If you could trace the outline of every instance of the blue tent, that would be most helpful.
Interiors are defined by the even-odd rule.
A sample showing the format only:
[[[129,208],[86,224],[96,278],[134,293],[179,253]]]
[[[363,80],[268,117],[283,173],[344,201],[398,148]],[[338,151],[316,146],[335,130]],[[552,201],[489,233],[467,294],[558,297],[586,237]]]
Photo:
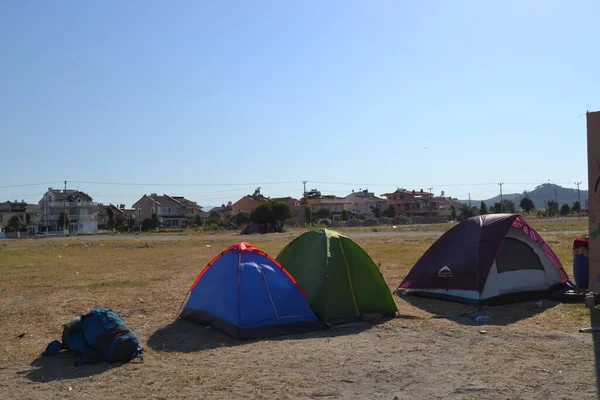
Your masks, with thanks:
[[[190,289],[190,296],[180,316],[183,319],[195,321],[218,329],[237,339],[245,339],[311,331],[324,328],[322,324],[312,311],[307,301],[305,293],[288,272],[283,269],[279,263],[257,248],[242,242],[232,246],[211,261],[200,274]]]

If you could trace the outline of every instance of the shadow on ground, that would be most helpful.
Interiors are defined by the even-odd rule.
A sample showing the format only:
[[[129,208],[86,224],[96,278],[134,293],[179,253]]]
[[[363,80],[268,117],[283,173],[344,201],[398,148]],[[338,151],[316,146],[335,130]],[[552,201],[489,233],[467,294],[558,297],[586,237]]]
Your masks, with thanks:
[[[262,339],[240,340],[233,339],[228,335],[217,330],[192,322],[178,319],[170,324],[158,330],[149,338],[147,343],[149,347],[157,351],[178,352],[194,352],[218,348],[242,345],[257,342],[263,340],[299,340],[315,338],[323,338],[354,334],[367,330],[378,324],[383,323],[391,319],[383,319],[375,323],[358,321],[337,325],[332,329],[326,329],[300,334],[274,336]]]
[[[107,370],[120,367],[122,363],[116,363],[110,364],[105,362],[97,363],[99,364],[75,366],[76,357],[69,352],[63,352],[55,356],[45,357],[38,357],[30,364],[34,369],[18,372],[18,374],[22,374],[28,379],[34,382],[47,382],[83,378],[104,373]]]
[[[443,318],[452,320],[463,325],[472,325],[474,326],[483,324],[488,325],[506,326],[528,318],[532,317],[558,305],[558,302],[549,300],[541,300],[512,303],[504,305],[492,306],[482,306],[478,307],[445,300],[428,298],[414,295],[404,295],[399,298],[405,301],[413,306],[429,313],[433,314],[433,318]],[[472,319],[477,316],[485,316],[489,317],[489,321],[482,323],[477,322]]]

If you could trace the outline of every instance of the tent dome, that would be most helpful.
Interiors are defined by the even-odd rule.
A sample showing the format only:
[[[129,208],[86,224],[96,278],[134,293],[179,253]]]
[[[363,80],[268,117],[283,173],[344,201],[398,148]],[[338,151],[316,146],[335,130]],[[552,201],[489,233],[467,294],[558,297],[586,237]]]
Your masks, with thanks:
[[[319,229],[304,233],[292,241],[280,252],[277,259],[306,291],[310,305],[317,316],[325,320],[332,320],[352,318],[371,313],[377,313],[385,315],[395,314],[397,310],[393,297],[379,269],[367,253],[356,243],[347,237],[329,229]]]
[[[212,260],[202,271],[190,289],[190,296],[180,316],[181,318],[212,326],[238,339],[245,339],[311,331],[323,328],[322,324],[312,311],[301,288],[288,272],[284,270],[278,262],[259,249],[242,241],[230,247]]]
[[[425,253],[411,270],[399,287],[400,291],[406,294],[416,294],[433,297],[439,297],[470,304],[496,304],[545,296],[551,292],[564,286],[568,277],[556,255],[545,241],[521,216],[513,214],[490,214],[470,218],[453,227],[440,237]]]

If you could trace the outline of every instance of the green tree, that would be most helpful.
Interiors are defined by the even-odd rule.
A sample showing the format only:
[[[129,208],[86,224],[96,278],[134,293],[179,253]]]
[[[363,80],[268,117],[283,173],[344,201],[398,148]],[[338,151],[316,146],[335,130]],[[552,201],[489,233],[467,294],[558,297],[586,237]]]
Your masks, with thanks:
[[[348,219],[348,212],[345,210],[343,210],[341,216],[342,221],[347,221]]]
[[[376,218],[380,218],[382,215],[381,209],[377,207],[373,206],[370,206],[370,208],[373,213],[375,217]]]
[[[252,222],[264,224],[265,223],[272,222],[273,216],[273,211],[270,202],[263,201],[265,202],[258,203],[260,204],[250,213],[250,218]]]
[[[293,217],[293,213],[289,204],[285,202],[275,201],[276,202],[271,202],[272,218],[275,227],[276,227],[277,231],[281,231],[284,227],[285,221]]]
[[[331,216],[331,212],[330,210],[325,208],[321,208],[316,212],[314,214],[315,218],[319,220],[322,219],[330,218]]]
[[[13,232],[17,232],[26,226],[19,216],[15,215],[14,215],[8,220],[7,224],[7,228],[8,228]]]
[[[111,207],[106,207],[106,211],[108,219],[107,226],[108,229],[111,230],[115,229],[115,222],[114,213]]]
[[[382,215],[383,217],[394,218],[395,218],[396,214],[396,213],[395,209],[393,205],[389,205],[383,212]]]
[[[551,200],[547,202],[546,209],[547,216],[554,216],[558,215],[559,211],[559,208],[558,203],[552,200]]]
[[[566,203],[561,206],[560,213],[561,216],[566,216],[570,214],[571,212],[571,208],[568,203],[567,205]]]
[[[120,213],[114,217],[114,225],[115,229],[119,231],[123,231],[127,229],[127,221],[124,215]]]
[[[462,220],[470,218],[476,215],[477,215],[477,208],[475,207],[469,207],[469,205],[465,204],[464,204],[460,206],[460,219]]]
[[[153,213],[151,219],[152,225],[152,229],[155,229],[159,227],[159,220],[156,213]]]
[[[571,206],[571,211],[574,213],[580,213],[581,211],[581,205],[579,201],[575,201],[572,207]]]
[[[70,223],[68,215],[67,215],[63,212],[61,212],[60,216],[59,214],[58,223],[59,229],[61,229],[62,230],[65,226],[66,225],[68,231],[69,227],[69,223]]]
[[[305,222],[308,223],[312,223],[313,216],[312,215],[312,211],[310,207],[306,206],[304,209],[305,217]]]
[[[516,210],[514,202],[511,200],[506,199],[504,200],[503,201],[503,211],[501,212],[508,213],[515,213],[515,209]]]
[[[501,213],[503,212],[502,207],[502,203],[498,202],[497,202],[493,204],[492,209],[493,213]]]
[[[127,231],[131,231],[135,229],[136,220],[135,219],[133,215],[131,215],[127,217],[126,223],[126,227]]]
[[[203,225],[202,224],[202,219],[200,215],[201,214],[196,214],[194,221],[194,225],[199,226]]]
[[[535,209],[535,205],[533,201],[531,199],[527,198],[523,198],[520,202],[519,206],[526,212],[528,213],[534,210]]]
[[[152,220],[153,219],[147,218],[142,221],[142,230],[145,231],[149,231],[153,229],[155,229],[154,228]]]
[[[453,204],[451,207],[451,218],[452,220],[456,220],[457,219],[456,208]]]
[[[211,211],[209,214],[208,219],[208,223],[212,225],[218,225],[221,221],[221,217],[219,213],[215,211]]]
[[[481,201],[480,208],[480,214],[483,215],[487,214],[488,212],[486,203],[483,201]]]
[[[235,215],[235,225],[239,227],[240,226],[247,224],[249,221],[250,223],[250,214],[246,212],[241,212]]]

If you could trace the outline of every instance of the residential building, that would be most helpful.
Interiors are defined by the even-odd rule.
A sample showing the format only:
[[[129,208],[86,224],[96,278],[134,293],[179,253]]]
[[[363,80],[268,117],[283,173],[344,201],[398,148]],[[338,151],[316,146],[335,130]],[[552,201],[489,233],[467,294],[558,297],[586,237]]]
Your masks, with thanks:
[[[314,216],[320,210],[325,209],[330,211],[332,221],[341,221],[343,213],[348,211],[350,205],[350,201],[344,198],[333,195],[323,195],[315,189],[307,193],[303,201],[310,210]]]
[[[0,203],[0,226],[6,227],[10,219],[14,216],[18,216],[21,221],[27,226],[27,230],[29,234],[35,234],[37,231],[39,219],[37,205],[28,204],[21,200],[20,202],[15,200],[14,202],[9,201]]]
[[[195,218],[196,214],[202,216],[202,207],[196,203],[182,196],[171,196],[164,194],[160,196],[155,193],[148,195],[144,194],[140,200],[133,204],[134,213],[139,223],[146,219],[151,219],[153,214],[156,214],[161,225],[167,227],[184,227],[188,218]]]
[[[26,211],[27,205],[25,202],[12,202],[8,201],[0,204],[0,225],[7,226],[8,221],[15,215],[19,217],[22,222],[26,223],[27,219],[27,215]]]
[[[223,204],[219,207],[215,207],[209,210],[206,214],[205,219],[206,223],[212,224],[221,222],[224,219],[232,216],[233,206],[230,200],[227,205]]]
[[[260,204],[260,200],[255,199],[251,196],[245,196],[232,204],[232,209],[231,214],[236,215],[242,212],[250,213]]]
[[[28,234],[36,234],[39,230],[40,221],[39,208],[38,204],[27,204],[26,209],[26,221]]]
[[[376,196],[373,192],[369,192],[368,189],[363,190],[359,189],[358,193],[354,191],[345,197],[348,202],[346,210],[354,215],[358,215],[362,217],[369,218],[375,217],[375,213],[372,209],[378,209],[381,213],[387,208],[387,200]]]
[[[64,230],[64,226],[59,226],[59,216],[66,211],[68,218],[69,224],[67,228],[69,233],[96,233],[98,229],[97,226],[97,203],[87,194],[78,190],[62,190],[49,188],[38,204],[39,208],[40,222],[43,231],[59,232]]]
[[[184,212],[186,219],[195,220],[198,215],[202,217],[205,213],[202,210],[203,207],[199,205],[195,202],[188,199],[182,196],[172,196],[172,198],[182,204]]]
[[[120,204],[116,206],[112,204],[106,205],[99,203],[98,206],[98,230],[109,230],[111,229],[109,225],[110,218],[109,215],[112,210],[113,221],[117,222],[119,218],[124,221],[126,221],[133,216],[135,218],[135,209],[126,209],[124,204]]]
[[[422,189],[418,191],[413,190],[409,190],[402,188],[398,188],[397,190],[391,193],[382,194],[387,200],[387,205],[393,207],[397,216],[432,216],[431,214],[435,213],[435,204],[433,201],[434,194],[428,192],[424,192]]]
[[[258,187],[252,195],[247,195],[238,200],[231,205],[231,215],[234,216],[242,212],[250,213],[263,201],[268,199],[260,193],[260,187]]]
[[[441,196],[434,199],[437,204],[438,213],[437,217],[450,218],[452,215],[452,207],[454,206],[456,214],[459,214],[460,203],[457,198],[448,197],[444,196],[443,191]]]
[[[283,197],[273,198],[270,200],[287,203],[292,209],[293,209],[301,205],[301,201],[292,197],[288,196],[287,197]]]
[[[160,225],[167,227],[180,227],[185,225],[186,215],[185,208],[181,202],[170,196],[165,194],[159,195],[154,192],[149,195],[144,194],[137,202],[132,205],[139,224],[141,224],[144,220],[152,218],[153,214],[156,214]]]
[[[452,204],[458,207],[458,200],[450,197],[445,197],[442,191],[442,196],[435,197],[433,193],[426,192],[421,189],[419,191],[409,190],[403,188],[399,188],[391,193],[382,194],[387,200],[387,204],[393,206],[397,216],[408,216],[437,217],[450,217]]]
[[[288,196],[286,197],[280,197],[271,199],[271,200],[281,202],[287,203],[289,205],[292,212],[293,216],[291,220],[295,220],[297,222],[302,223],[306,223],[305,208],[302,204],[301,200]]]

